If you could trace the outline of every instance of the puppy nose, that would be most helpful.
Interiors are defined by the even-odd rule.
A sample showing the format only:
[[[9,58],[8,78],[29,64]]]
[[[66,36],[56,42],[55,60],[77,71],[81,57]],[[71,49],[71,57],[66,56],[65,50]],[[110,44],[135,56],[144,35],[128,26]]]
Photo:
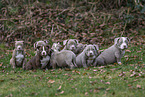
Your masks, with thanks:
[[[73,45],[72,49],[76,48],[74,47]]]
[[[45,55],[47,53],[43,52],[42,51],[42,55]]]
[[[127,48],[125,44],[124,47],[125,48]]]
[[[90,52],[90,56],[91,55],[94,53]]]

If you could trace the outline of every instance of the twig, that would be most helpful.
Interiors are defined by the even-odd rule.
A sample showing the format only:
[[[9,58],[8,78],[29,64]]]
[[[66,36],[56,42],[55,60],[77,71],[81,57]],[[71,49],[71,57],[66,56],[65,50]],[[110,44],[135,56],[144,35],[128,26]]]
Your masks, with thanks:
[[[7,18],[3,19],[0,19],[0,21],[12,20],[16,20],[25,19],[23,18],[13,18],[5,19]]]

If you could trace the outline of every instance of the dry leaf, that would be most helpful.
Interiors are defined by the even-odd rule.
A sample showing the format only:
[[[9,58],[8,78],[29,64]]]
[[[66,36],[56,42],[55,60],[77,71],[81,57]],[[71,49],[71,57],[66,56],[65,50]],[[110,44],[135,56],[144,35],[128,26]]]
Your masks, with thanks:
[[[54,83],[56,81],[53,80],[49,80],[48,83]]]
[[[0,63],[0,68],[3,64],[4,63]]]
[[[64,92],[65,91],[61,91],[60,94],[63,94]]]
[[[106,82],[105,84],[110,84],[110,82]]]
[[[141,85],[136,84],[138,85],[136,87],[140,89],[141,89]]]

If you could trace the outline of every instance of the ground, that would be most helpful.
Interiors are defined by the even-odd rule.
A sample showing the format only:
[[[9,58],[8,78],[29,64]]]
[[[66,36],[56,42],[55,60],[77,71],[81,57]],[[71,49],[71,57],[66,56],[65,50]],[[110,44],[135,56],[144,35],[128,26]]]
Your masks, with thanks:
[[[21,68],[17,68],[14,70],[10,67],[9,61],[12,55],[12,48],[7,48],[2,44],[1,43],[0,50],[1,48],[0,55],[0,96],[2,97],[6,96],[7,97],[12,97],[10,96],[17,97],[33,96],[37,97],[48,96],[54,97],[52,96],[71,97],[82,97],[87,96],[91,97],[106,96],[111,97],[113,96],[118,97],[122,96],[123,97],[134,97],[139,96],[137,97],[142,97],[142,95],[145,95],[145,83],[144,85],[145,79],[145,57],[144,55],[145,53],[143,44],[138,44],[131,42],[128,49],[126,51],[125,55],[122,59],[122,65],[114,64],[110,64],[106,66],[102,66],[85,68],[77,68],[73,70],[63,69],[56,69],[54,70],[52,69],[44,71],[43,70],[29,71],[25,71]],[[34,52],[32,48],[31,50],[27,50],[27,59],[29,60],[30,57],[34,55]],[[101,47],[101,49],[105,49],[111,45],[107,46]]]

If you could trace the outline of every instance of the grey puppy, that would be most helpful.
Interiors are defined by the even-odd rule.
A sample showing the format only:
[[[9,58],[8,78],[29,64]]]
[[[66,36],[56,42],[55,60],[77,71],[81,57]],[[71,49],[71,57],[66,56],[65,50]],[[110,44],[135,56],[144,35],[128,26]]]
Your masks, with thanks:
[[[10,63],[13,69],[17,67],[24,67],[24,66],[26,62],[25,53],[24,49],[24,45],[23,42],[25,41],[15,41],[15,49],[13,51],[12,58],[10,59]]]
[[[76,53],[74,54],[78,55],[79,54],[84,50],[85,46],[84,44],[80,43],[79,42],[77,46]]]
[[[128,39],[130,38],[124,37],[117,37],[119,38],[115,38],[114,41],[114,45],[113,45],[107,49],[102,52],[96,59],[94,65],[104,65],[111,64],[117,62],[118,64],[122,64],[121,61],[121,59],[125,53],[125,49],[129,48],[128,47],[128,44],[130,40]]]
[[[74,39],[67,39],[69,40],[65,40],[62,42],[64,43],[62,44],[66,46],[62,49],[65,50],[70,50],[75,53],[76,53],[76,49],[78,44],[78,40]]]
[[[62,47],[59,42],[57,43],[53,43],[52,48],[50,49],[60,51]]]
[[[53,49],[53,52],[51,56],[50,63],[53,69],[54,69],[58,66],[59,67],[70,67],[68,68],[73,69],[75,67],[77,67],[76,62],[76,56],[73,52],[68,50],[64,50],[58,51],[58,49]],[[54,44],[57,46],[57,43]]]
[[[78,67],[83,67],[81,66],[85,67],[89,66],[92,64],[93,64],[94,61],[98,55],[98,51],[99,49],[98,45],[86,45],[86,46],[82,52],[82,53],[79,54],[76,59],[76,65],[77,63]]]

